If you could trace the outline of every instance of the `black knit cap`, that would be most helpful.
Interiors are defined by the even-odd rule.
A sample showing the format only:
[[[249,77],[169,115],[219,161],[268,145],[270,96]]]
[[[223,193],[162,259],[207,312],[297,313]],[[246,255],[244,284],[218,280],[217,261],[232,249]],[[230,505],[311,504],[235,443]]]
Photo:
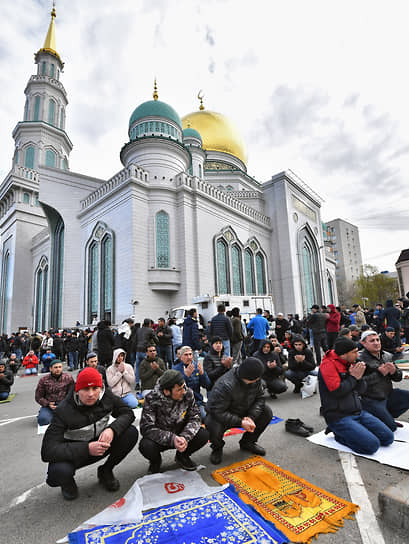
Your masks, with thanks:
[[[243,361],[238,370],[238,376],[243,379],[254,380],[258,379],[263,375],[264,371],[264,366],[262,362],[258,358],[254,357],[249,357]]]
[[[339,337],[336,341],[334,345],[334,350],[337,355],[342,355],[352,351],[357,348],[357,343],[353,342],[353,341],[346,337]]]
[[[162,390],[165,389],[171,390],[175,385],[183,385],[184,379],[182,375],[179,371],[172,369],[165,371],[159,379],[160,387]]]

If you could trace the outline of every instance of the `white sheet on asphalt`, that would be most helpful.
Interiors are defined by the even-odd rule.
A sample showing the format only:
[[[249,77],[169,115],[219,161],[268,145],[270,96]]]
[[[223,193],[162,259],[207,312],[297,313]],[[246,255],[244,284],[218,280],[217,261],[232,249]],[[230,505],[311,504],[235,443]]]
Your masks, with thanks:
[[[307,438],[310,442],[340,451],[347,452],[374,460],[381,463],[403,469],[409,470],[409,423],[401,422],[404,426],[395,430],[395,440],[391,446],[385,447],[380,447],[378,451],[372,455],[367,455],[359,454],[347,447],[337,442],[334,437],[333,433],[326,435],[324,430]]]

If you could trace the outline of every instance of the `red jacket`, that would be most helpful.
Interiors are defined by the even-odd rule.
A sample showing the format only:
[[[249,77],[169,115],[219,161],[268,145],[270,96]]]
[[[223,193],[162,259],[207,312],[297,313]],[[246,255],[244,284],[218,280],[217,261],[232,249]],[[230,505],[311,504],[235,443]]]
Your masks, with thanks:
[[[341,314],[338,312],[333,304],[329,304],[328,307],[330,309],[330,313],[328,315],[326,323],[326,328],[327,332],[331,333],[334,332],[339,332],[340,328],[340,324]]]
[[[33,354],[34,355],[29,355],[27,354],[24,358],[21,364],[27,368],[35,368],[39,363],[37,356]]]

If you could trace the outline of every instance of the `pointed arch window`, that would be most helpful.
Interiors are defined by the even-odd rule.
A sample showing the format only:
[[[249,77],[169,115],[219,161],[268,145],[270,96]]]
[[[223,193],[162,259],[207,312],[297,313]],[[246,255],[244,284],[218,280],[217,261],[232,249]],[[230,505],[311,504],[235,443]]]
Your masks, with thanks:
[[[170,264],[169,230],[169,216],[165,211],[161,211],[156,214],[156,268],[169,268]]]
[[[328,274],[328,287],[329,303],[334,304],[334,296],[333,283],[332,279]]]
[[[64,223],[62,218],[58,218],[53,234],[52,253],[52,282],[51,305],[51,313],[50,326],[56,328],[60,328],[62,324],[63,288],[64,253]]]
[[[226,242],[223,240],[219,240],[217,243],[217,255],[218,289],[218,295],[229,293],[228,262],[228,248]]]
[[[35,312],[34,327],[36,331],[44,331],[47,327],[47,308],[48,302],[47,298],[48,292],[48,263],[47,259],[43,257],[40,262],[35,275]]]
[[[29,193],[25,192],[23,194],[23,203],[28,204],[30,203],[30,197]]]
[[[261,253],[257,253],[255,263],[256,261],[256,269],[257,291],[257,295],[265,295],[266,293],[265,269],[265,264],[264,257]]]
[[[88,242],[86,251],[87,267],[87,286],[86,298],[87,302],[86,311],[86,318],[89,324],[98,319],[102,319],[113,321],[114,264],[113,253],[113,234],[104,223],[98,223],[95,228]]]
[[[25,153],[25,167],[32,169],[34,169],[34,164],[35,150],[33,146],[30,146],[26,148]]]
[[[255,293],[254,269],[253,264],[253,254],[250,249],[246,249],[244,253],[245,272],[246,290],[246,295],[254,295]]]
[[[55,74],[55,66],[52,62],[51,64],[50,69],[50,77],[53,78],[54,78]]]
[[[46,63],[44,60],[42,63],[42,69],[41,71],[42,75],[46,75]]]
[[[40,102],[40,96],[36,96],[34,100],[34,110],[33,121],[37,121],[39,120]]]
[[[49,149],[47,150],[46,151],[45,162],[46,166],[53,167],[55,168],[56,164],[56,156],[55,152]]]
[[[232,268],[233,295],[243,295],[243,289],[242,266],[242,251],[237,245],[233,245],[231,250]]]
[[[48,123],[52,125],[56,124],[55,123],[55,107],[56,105],[54,100],[52,99],[49,100],[48,119]]]
[[[7,250],[3,259],[2,270],[1,295],[2,295],[1,302],[1,310],[2,334],[8,333],[7,328],[9,302],[11,298],[11,263],[10,252]]]

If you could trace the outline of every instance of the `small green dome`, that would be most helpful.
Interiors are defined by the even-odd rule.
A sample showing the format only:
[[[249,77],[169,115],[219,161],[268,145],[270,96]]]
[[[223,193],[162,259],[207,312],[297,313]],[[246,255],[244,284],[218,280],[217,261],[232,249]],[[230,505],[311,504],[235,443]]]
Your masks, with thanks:
[[[200,133],[196,130],[192,128],[189,127],[183,130],[183,137],[184,139],[190,137],[195,138],[201,141],[202,143],[202,139]]]
[[[174,122],[182,129],[182,123],[180,118],[176,111],[172,107],[165,103],[161,101],[157,100],[150,100],[139,105],[134,111],[130,118],[129,125],[130,126],[136,121],[143,118],[148,117],[160,117],[168,119]]]

